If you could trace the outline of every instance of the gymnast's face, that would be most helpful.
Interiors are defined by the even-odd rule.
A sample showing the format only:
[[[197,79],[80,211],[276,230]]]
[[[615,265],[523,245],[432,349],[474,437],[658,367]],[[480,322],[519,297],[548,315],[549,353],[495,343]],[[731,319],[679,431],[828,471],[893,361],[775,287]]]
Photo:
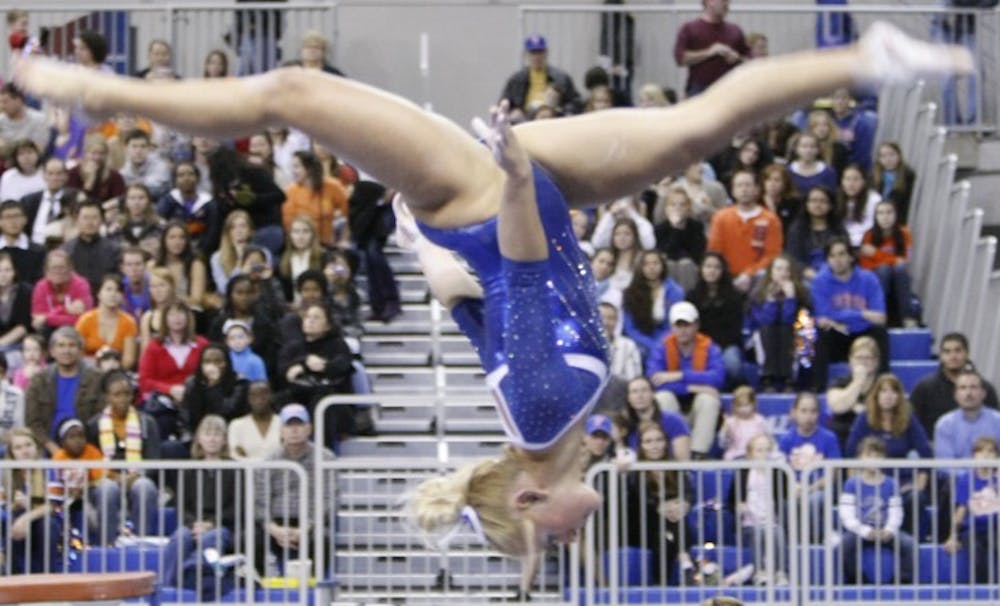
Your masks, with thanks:
[[[514,507],[534,523],[537,545],[541,550],[551,543],[571,543],[576,541],[579,533],[588,516],[600,506],[601,498],[595,490],[570,474],[565,479],[541,489],[527,474],[521,474],[515,486],[514,497]]]

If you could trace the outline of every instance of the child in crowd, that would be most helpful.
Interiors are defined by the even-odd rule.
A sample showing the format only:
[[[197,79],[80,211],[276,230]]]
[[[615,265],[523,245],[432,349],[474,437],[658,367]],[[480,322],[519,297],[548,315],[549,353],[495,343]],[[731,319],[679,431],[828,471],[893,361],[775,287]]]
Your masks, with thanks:
[[[97,351],[95,358],[95,364],[99,372],[103,374],[115,370],[122,370],[121,354],[112,347],[106,346]]]
[[[912,537],[901,530],[903,522],[904,511],[897,483],[880,469],[868,467],[848,479],[840,495],[838,511],[842,529],[842,551],[845,583],[856,583],[861,581],[858,572],[863,547],[876,546],[876,556],[886,553],[896,553],[895,569],[897,582],[906,584],[911,581],[916,545]],[[861,441],[858,448],[858,458],[863,461],[884,461],[886,457],[886,446],[882,439],[875,436],[868,436]],[[875,581],[877,570],[865,570],[872,576],[869,580]],[[882,559],[883,568],[891,564]]]
[[[796,473],[796,484],[793,495],[800,495],[804,492],[809,495],[809,514],[812,521],[810,533],[813,542],[822,541],[823,488],[827,478],[819,471],[814,471],[803,479],[803,471],[810,465],[826,459],[840,459],[842,455],[838,440],[833,432],[819,424],[820,408],[817,396],[810,392],[800,392],[794,401],[790,410],[791,429],[782,436],[778,446]]]
[[[45,369],[47,365],[45,353],[46,349],[45,343],[43,337],[37,334],[30,334],[24,337],[22,345],[22,352],[23,362],[21,367],[14,371],[12,381],[13,385],[23,390],[27,389],[28,384],[33,376],[38,372]]]
[[[724,422],[719,434],[720,445],[725,449],[723,459],[730,460],[744,457],[747,453],[748,446],[752,438],[758,435],[770,435],[770,430],[764,417],[757,412],[757,402],[756,395],[752,387],[744,385],[734,389],[731,407],[732,413],[725,416]]]
[[[952,530],[943,547],[950,553],[955,553],[964,547],[970,547],[975,583],[996,583],[1000,576],[998,565],[1000,558],[996,550],[1000,537],[1000,479],[997,466],[989,467],[978,467],[969,473],[957,476],[955,482],[955,509],[952,515]],[[991,461],[996,465],[1000,464],[1000,445],[993,437],[983,436],[976,440],[973,446],[973,458],[978,461]]]
[[[17,427],[25,427],[25,400],[23,390],[15,386],[8,381],[8,363],[6,355],[0,351],[0,446],[4,443],[9,431]]]
[[[263,360],[249,348],[253,340],[253,332],[249,324],[241,320],[230,319],[225,322],[223,328],[223,333],[225,337],[225,343],[229,349],[230,360],[234,371],[250,381],[267,381],[267,373]]]
[[[98,521],[98,510],[87,507],[83,498],[88,497],[96,502],[97,491],[93,489],[106,473],[104,469],[96,468],[87,469],[77,468],[49,469],[48,486],[49,498],[53,501],[61,514],[63,521],[79,532],[81,537],[89,537],[83,527],[88,526],[94,529],[94,540],[99,536],[96,532]],[[56,430],[60,447],[53,455],[53,461],[101,461],[103,456],[99,448],[87,442],[86,429],[83,422],[76,418],[70,418],[63,421]],[[85,495],[86,488],[89,492]]]
[[[765,467],[741,470],[739,480],[733,486],[733,497],[740,520],[742,544],[752,548],[752,561],[756,570],[753,576],[754,585],[766,585],[772,583],[779,586],[787,586],[789,582],[787,575],[787,548],[785,531],[779,519],[780,504],[784,501],[786,491],[779,474]],[[751,461],[764,462],[773,460],[775,456],[775,443],[769,433],[758,433],[750,438],[746,447],[746,458]]]
[[[793,385],[795,364],[795,323],[801,311],[809,308],[809,293],[795,272],[793,259],[785,253],[775,258],[769,266],[765,276],[750,294],[749,316],[751,325],[756,334],[758,360],[762,360],[761,369],[761,384],[765,392],[790,391]]]

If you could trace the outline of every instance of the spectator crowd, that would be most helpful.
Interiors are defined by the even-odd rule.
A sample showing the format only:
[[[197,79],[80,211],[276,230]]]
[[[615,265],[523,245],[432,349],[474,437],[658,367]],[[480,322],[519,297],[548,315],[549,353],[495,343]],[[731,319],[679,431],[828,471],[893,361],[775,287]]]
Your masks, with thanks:
[[[103,461],[285,459],[312,466],[315,448],[332,449],[347,436],[372,431],[366,408],[338,407],[327,412],[325,434],[310,440],[315,404],[326,395],[370,392],[360,352],[365,320],[390,322],[401,313],[399,292],[381,249],[391,231],[389,192],[300,132],[279,127],[231,141],[191,138],[138,116],[117,115],[101,121],[72,109],[38,106],[10,83],[0,91],[0,432],[6,458]],[[974,370],[964,334],[940,339],[940,368],[908,392],[890,371],[889,326],[918,327],[921,309],[911,290],[907,264],[915,245],[906,224],[915,176],[895,141],[874,142],[876,115],[848,90],[839,90],[784,119],[735,136],[729,146],[632,196],[573,213],[573,226],[591,265],[611,356],[611,380],[587,426],[587,460],[787,459],[796,471],[819,459],[1000,457],[1000,416],[995,388]],[[74,528],[86,543],[111,544],[121,535],[154,533],[155,508],[178,495],[202,495],[171,540],[169,562],[183,562],[196,541],[231,551],[240,483],[237,473],[181,474],[165,486],[135,470],[55,470],[44,476],[29,468],[0,476],[5,554],[11,571],[37,570],[51,556],[41,538]],[[933,492],[956,486],[941,542],[958,551],[973,534],[995,529],[971,503],[984,491],[997,490],[997,477],[977,472],[949,484],[927,471],[893,474],[867,469],[842,483],[839,498],[846,562],[862,544],[923,541],[919,517]],[[525,66],[509,77],[501,92],[520,120],[553,119],[633,104],[629,80],[617,69],[589,69],[582,95],[569,74],[548,63],[548,41],[537,34],[524,40]],[[685,95],[699,94],[735,65],[766,53],[766,37],[748,37],[726,18],[725,0],[704,0],[704,14],[681,29],[674,58],[690,72]],[[746,544],[758,544],[767,532],[784,545],[781,504],[792,489],[750,470],[729,496]],[[298,552],[296,507],[306,488],[262,481],[253,486],[261,509],[259,547],[274,552]],[[656,502],[635,501],[626,516],[662,520],[672,536],[685,536],[693,491],[685,473],[648,476]],[[790,432],[774,436],[757,408],[757,393],[795,392]],[[98,32],[81,31],[72,43],[76,63],[103,70],[108,44]],[[149,46],[149,67],[133,75],[141,79],[174,78],[169,43],[158,39]],[[304,36],[299,66],[339,74],[325,59],[325,39],[312,31]],[[682,541],[656,556],[677,563],[690,583],[702,574]],[[651,82],[638,87],[637,107],[667,106],[678,95]],[[227,53],[213,50],[205,59],[205,77],[228,77]],[[771,570],[757,568],[754,579],[788,582],[784,553]],[[797,489],[817,496],[830,477],[797,477]],[[26,13],[8,10],[8,29],[27,32]],[[367,319],[354,275],[367,271]],[[650,545],[661,540],[635,533],[626,539]]]

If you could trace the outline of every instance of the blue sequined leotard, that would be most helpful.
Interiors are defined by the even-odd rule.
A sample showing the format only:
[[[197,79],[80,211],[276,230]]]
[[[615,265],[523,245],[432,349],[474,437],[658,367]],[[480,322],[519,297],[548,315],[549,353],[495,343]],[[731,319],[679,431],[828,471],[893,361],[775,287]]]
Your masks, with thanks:
[[[590,412],[608,376],[607,340],[603,336],[589,264],[574,235],[566,201],[549,176],[538,165],[533,167],[536,198],[549,247],[548,259],[535,262],[516,262],[500,257],[496,217],[482,223],[455,229],[437,229],[421,224],[420,228],[430,241],[461,254],[478,275],[484,289],[484,299],[464,300],[452,310],[453,317],[476,349],[487,376],[487,382],[497,399],[500,416],[510,440],[516,445],[529,450],[541,450],[552,446],[571,426]]]

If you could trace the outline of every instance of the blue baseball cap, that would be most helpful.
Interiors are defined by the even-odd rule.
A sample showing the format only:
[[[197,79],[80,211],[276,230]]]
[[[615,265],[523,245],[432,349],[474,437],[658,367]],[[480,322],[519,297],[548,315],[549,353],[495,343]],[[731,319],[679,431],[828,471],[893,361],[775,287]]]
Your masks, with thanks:
[[[592,435],[596,432],[603,432],[610,437],[612,434],[612,421],[607,416],[600,414],[594,414],[589,417],[586,423],[586,432],[588,435]]]
[[[524,45],[527,52],[543,52],[547,50],[547,43],[544,37],[536,34],[525,39]]]
[[[303,423],[311,423],[311,417],[306,407],[298,403],[292,403],[284,405],[280,412],[280,417],[282,425],[286,425],[292,421],[297,420]]]

